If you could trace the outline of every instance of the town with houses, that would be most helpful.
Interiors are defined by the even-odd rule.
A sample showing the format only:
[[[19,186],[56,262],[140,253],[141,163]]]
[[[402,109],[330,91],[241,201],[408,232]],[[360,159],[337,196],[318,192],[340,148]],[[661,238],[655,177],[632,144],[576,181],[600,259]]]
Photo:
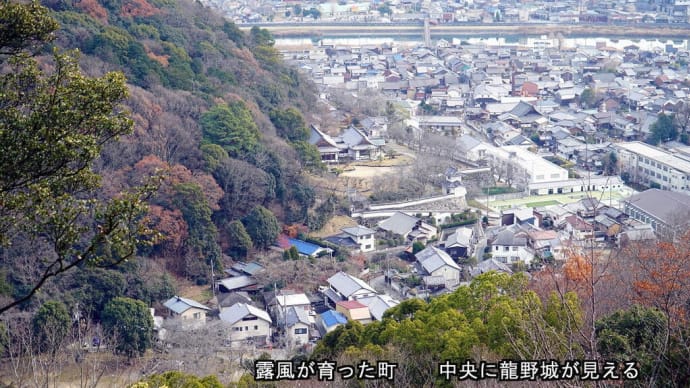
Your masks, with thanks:
[[[564,23],[688,23],[690,2],[686,0],[631,0],[615,2],[603,1],[566,0],[557,2],[542,0],[516,1],[460,0],[386,0],[353,1],[349,0],[332,1],[270,0],[251,1],[245,0],[204,0],[203,3],[222,11],[226,17],[238,24],[270,22],[281,23],[299,22],[376,23],[413,23],[428,19],[434,23],[541,23],[545,22]]]
[[[301,258],[330,261],[339,249],[369,257],[394,254],[408,263],[406,272],[380,265],[378,276],[372,276],[367,267],[360,273],[333,272],[325,283],[312,290],[277,289],[261,282],[265,266],[256,261],[241,262],[215,276],[216,306],[207,306],[178,295],[164,302],[166,318],[180,317],[189,323],[225,322],[230,342],[290,348],[309,347],[325,334],[352,320],[365,324],[382,319],[386,310],[409,298],[426,298],[453,291],[488,270],[509,273],[539,271],[545,263],[561,262],[576,249],[612,250],[634,241],[673,240],[690,227],[690,142],[688,138],[690,78],[688,42],[647,45],[602,39],[586,44],[567,44],[562,37],[544,36],[511,41],[439,39],[429,46],[402,47],[394,43],[356,47],[321,44],[297,50],[282,50],[283,55],[316,83],[323,104],[335,110],[331,95],[339,91],[380,96],[401,115],[403,130],[416,140],[431,134],[444,136],[453,151],[447,156],[454,166],[446,170],[436,195],[399,202],[377,203],[364,200],[351,207],[350,217],[358,223],[322,239],[304,239],[282,236],[274,248],[279,251],[295,248]],[[391,116],[370,116],[338,129],[311,126],[310,143],[317,148],[325,165],[333,167],[388,158],[391,145],[401,140],[391,136]],[[440,2],[432,3],[444,11],[458,4],[485,10],[485,2]],[[668,138],[655,138],[664,118],[669,118],[676,132]],[[525,6],[530,18],[551,3],[534,1]],[[431,2],[389,1],[396,10]],[[355,7],[351,2],[314,4],[326,15],[325,7]],[[478,192],[472,186],[489,182],[500,192]],[[607,16],[619,14],[622,8],[608,3]],[[632,15],[639,3],[629,2],[623,7]],[[371,9],[381,2],[357,3],[363,9]],[[552,6],[544,17],[552,18],[560,13]],[[165,336],[160,317],[155,317],[161,338]],[[505,18],[516,12],[522,14],[506,5]]]

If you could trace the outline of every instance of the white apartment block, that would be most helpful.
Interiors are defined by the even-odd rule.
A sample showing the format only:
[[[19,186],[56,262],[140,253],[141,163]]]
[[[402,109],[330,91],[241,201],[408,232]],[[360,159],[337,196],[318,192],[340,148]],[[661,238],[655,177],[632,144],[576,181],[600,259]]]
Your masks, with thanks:
[[[630,174],[631,180],[650,186],[658,185],[660,189],[690,194],[690,161],[659,148],[640,142],[628,142],[616,144],[621,165],[621,171]]]
[[[526,148],[522,146],[505,146],[491,148],[487,150],[487,154],[491,156],[494,162],[502,166],[503,170],[508,169],[508,174],[514,183],[518,186],[526,187],[531,184],[535,184],[564,181],[568,180],[568,171],[544,159],[538,155],[531,152]]]

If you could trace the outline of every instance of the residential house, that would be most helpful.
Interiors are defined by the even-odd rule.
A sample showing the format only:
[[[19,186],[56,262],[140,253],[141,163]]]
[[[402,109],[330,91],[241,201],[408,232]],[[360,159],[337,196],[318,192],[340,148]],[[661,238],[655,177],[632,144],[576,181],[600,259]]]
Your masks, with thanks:
[[[308,312],[303,309],[294,307],[289,307],[286,311],[285,316],[284,327],[287,344],[296,346],[306,344],[310,341],[310,329],[312,326],[312,322],[308,313]]]
[[[177,296],[173,296],[173,297],[164,302],[164,306],[169,310],[169,317],[180,317],[184,319],[192,319],[201,321],[205,321],[210,308],[193,300]]]
[[[266,304],[272,313],[279,325],[283,325],[284,324],[287,311],[291,309],[296,309],[307,314],[308,315],[311,310],[311,302],[306,294],[302,293],[295,293],[290,291],[282,290],[277,295],[272,292],[268,292],[265,294]]]
[[[238,303],[221,311],[219,317],[222,322],[229,326],[230,330],[229,341],[238,341],[256,338],[265,341],[271,336],[271,327],[272,321],[268,313],[250,304],[242,303]]]
[[[434,226],[426,223],[416,217],[401,212],[397,212],[388,218],[378,223],[378,228],[384,231],[401,236],[405,239],[411,241],[420,241],[424,242],[437,236],[437,228]]]
[[[557,141],[557,155],[562,158],[566,160],[574,160],[576,156],[576,152],[585,147],[585,143],[582,142],[572,137],[568,137]]]
[[[325,163],[338,163],[343,158],[347,156],[347,150],[345,146],[337,144],[336,140],[318,129],[315,125],[311,125],[311,133],[310,135],[309,144],[314,145],[321,155],[321,160]]]
[[[493,271],[510,275],[514,274],[513,273],[512,269],[502,262],[493,258],[489,258],[491,259],[484,260],[480,262],[475,266],[471,268],[469,272],[471,277],[475,277],[485,273]]]
[[[342,140],[346,147],[350,160],[377,160],[381,155],[381,151],[380,144],[376,144],[369,139],[360,129],[351,126],[347,128],[341,136]]]
[[[217,283],[219,290],[223,293],[239,291],[257,292],[257,283],[254,276],[264,270],[264,267],[260,264],[256,262],[251,262],[247,263],[243,262],[235,262],[232,266],[224,271],[231,278],[220,279]]]
[[[337,245],[348,247],[361,252],[369,252],[376,249],[375,242],[375,231],[360,225],[352,227],[342,228],[340,234],[326,238],[326,240]]]
[[[510,111],[499,116],[499,120],[504,121],[518,128],[536,129],[541,125],[545,124],[548,120],[532,105],[523,101],[519,101]]]
[[[220,310],[228,308],[237,303],[252,303],[252,299],[247,292],[240,291],[236,292],[222,292],[217,294],[218,306]]]
[[[509,209],[501,211],[501,225],[511,225],[515,224],[520,225],[528,224],[535,225],[537,221],[532,208],[526,207],[528,208],[517,208]]]
[[[252,276],[244,275],[239,275],[221,279],[216,282],[218,289],[222,292],[244,291],[253,292],[257,291],[257,283],[256,279]]]
[[[450,234],[442,244],[442,246],[446,253],[454,260],[470,257],[473,253],[473,249],[475,245],[474,229],[469,227],[459,227],[451,234]]]
[[[318,315],[316,320],[318,329],[321,335],[324,336],[328,333],[336,329],[338,326],[346,324],[348,320],[343,314],[337,311],[333,310],[328,310],[323,313]]]
[[[454,156],[466,161],[475,162],[475,163],[487,157],[487,148],[494,147],[469,135],[463,135],[456,139],[456,147]]]
[[[429,246],[424,249],[415,255],[420,274],[423,276],[424,283],[428,286],[442,286],[448,288],[455,286],[459,283],[461,269],[457,263],[444,251],[433,246]]]
[[[527,235],[528,240],[527,241],[529,247],[539,256],[543,258],[552,258],[555,260],[561,260],[565,259],[560,239],[558,233],[553,230],[539,230],[535,229],[528,232]]]
[[[534,253],[527,245],[527,232],[517,224],[511,226],[498,229],[499,231],[491,241],[491,251],[492,257],[500,262],[510,264],[520,262],[529,265],[533,259]]]
[[[594,238],[594,228],[592,224],[584,220],[576,214],[573,214],[565,218],[566,223],[565,230],[568,234],[570,238],[578,241],[582,241],[588,239]]]
[[[401,302],[393,298],[388,295],[382,294],[384,295],[377,295],[358,299],[357,301],[368,307],[370,313],[373,318],[378,321],[381,321],[385,312],[389,309],[396,306]]]
[[[377,293],[369,284],[358,278],[341,271],[327,279],[329,286],[323,290],[327,304],[334,305],[340,301],[355,300],[359,298],[376,295]]]
[[[368,307],[357,300],[351,300],[349,301],[340,301],[336,303],[336,311],[344,315],[348,320],[357,321],[363,324],[369,324],[372,320],[371,315]]]

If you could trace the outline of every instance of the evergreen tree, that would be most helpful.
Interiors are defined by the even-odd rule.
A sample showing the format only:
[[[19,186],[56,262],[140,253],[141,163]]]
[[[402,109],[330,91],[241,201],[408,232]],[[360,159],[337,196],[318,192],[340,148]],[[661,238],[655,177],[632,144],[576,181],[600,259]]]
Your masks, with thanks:
[[[678,131],[672,115],[667,115],[664,113],[660,113],[655,123],[651,125],[650,129],[651,133],[648,139],[648,143],[655,145],[664,142],[674,140],[678,137]]]
[[[48,352],[54,354],[58,351],[69,331],[71,321],[69,313],[63,303],[55,301],[48,301],[41,306],[32,319],[32,325],[33,333],[39,352]]]
[[[253,247],[253,243],[243,224],[240,221],[236,220],[228,224],[226,231],[228,236],[228,241],[230,245],[229,252],[231,256],[239,258],[245,258],[247,254]]]
[[[124,354],[130,358],[143,355],[147,349],[151,348],[153,336],[153,318],[148,308],[143,302],[125,297],[117,297],[112,300],[106,305],[102,314],[102,323],[104,331],[114,338],[115,342],[115,351],[120,354]]]
[[[275,242],[280,230],[278,221],[272,212],[264,207],[259,205],[254,208],[242,221],[246,230],[254,244],[258,248],[265,249]]]

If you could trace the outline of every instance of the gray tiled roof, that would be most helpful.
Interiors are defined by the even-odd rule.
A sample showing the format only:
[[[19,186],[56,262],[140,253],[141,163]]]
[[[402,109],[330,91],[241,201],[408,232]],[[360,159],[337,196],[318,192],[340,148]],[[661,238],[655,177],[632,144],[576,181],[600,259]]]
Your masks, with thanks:
[[[456,146],[461,150],[467,152],[471,150],[482,143],[482,142],[475,138],[470,135],[463,135],[457,139],[456,142]]]
[[[690,196],[680,193],[656,189],[650,189],[634,195],[624,201],[667,224],[672,224],[679,220],[679,216],[684,220],[688,219],[687,215],[690,214]]]
[[[380,321],[387,310],[399,304],[400,302],[387,295],[378,295],[359,299],[357,300],[369,308],[371,314],[375,319]]]
[[[404,235],[411,232],[416,224],[420,220],[417,218],[397,211],[394,215],[387,219],[382,221],[378,224],[379,228],[399,235]]]
[[[285,323],[287,327],[291,327],[300,322],[308,325],[310,324],[309,320],[308,313],[302,308],[289,307],[286,312]]]
[[[463,227],[457,229],[453,234],[449,235],[445,242],[445,247],[447,248],[455,246],[469,247],[471,243],[471,239],[474,231],[470,228]]]
[[[372,287],[362,280],[341,271],[340,271],[328,279],[328,283],[335,289],[339,292],[346,297],[350,296],[361,289],[364,289],[373,293],[377,293]]]
[[[514,272],[505,264],[500,262],[495,259],[489,259],[481,262],[476,266],[470,270],[470,275],[474,277],[486,272],[493,271],[502,272],[510,274]]]
[[[210,310],[210,308],[199,303],[193,300],[177,296],[173,296],[173,297],[166,301],[164,304],[165,307],[178,314],[181,314],[185,311],[191,308],[196,308],[206,310]]]
[[[447,253],[433,246],[429,246],[415,255],[418,261],[426,272],[430,274],[446,265],[459,270],[460,268]]]
[[[256,280],[252,277],[243,275],[241,276],[231,277],[222,279],[217,281],[217,283],[225,288],[230,291],[239,289],[253,285],[257,284]]]
[[[344,232],[350,235],[357,236],[363,236],[370,235],[375,233],[376,232],[366,227],[359,225],[353,227],[349,227],[341,229]]]
[[[222,310],[219,316],[221,320],[232,325],[247,316],[252,315],[264,320],[270,323],[272,323],[271,319],[267,312],[249,304],[241,303],[237,303],[228,308]]]

